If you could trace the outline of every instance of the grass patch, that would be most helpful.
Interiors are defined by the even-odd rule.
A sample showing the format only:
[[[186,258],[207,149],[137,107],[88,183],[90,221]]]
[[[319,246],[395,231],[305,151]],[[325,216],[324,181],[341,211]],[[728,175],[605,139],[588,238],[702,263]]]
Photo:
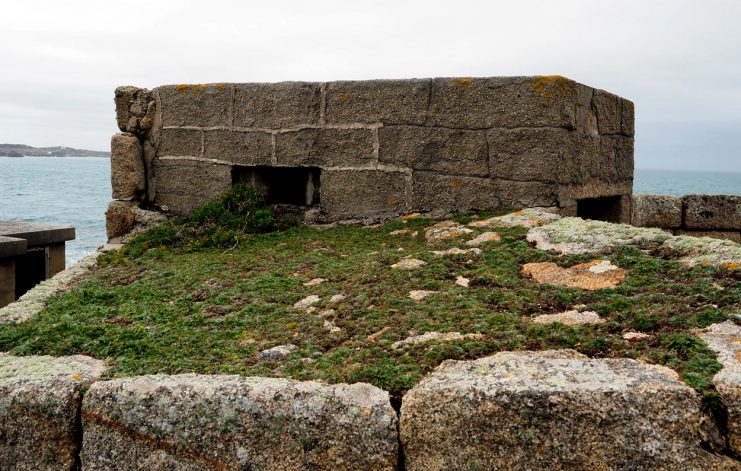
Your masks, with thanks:
[[[549,260],[564,265],[588,261],[595,256],[555,257],[531,247],[525,240],[525,228],[498,228],[502,240],[485,246],[481,256],[434,256],[422,233],[433,221],[418,219],[395,221],[374,229],[340,225],[323,231],[303,226],[276,229],[275,221],[252,190],[236,189],[235,193],[194,213],[190,218],[174,221],[135,238],[124,250],[101,257],[100,266],[76,288],[54,297],[37,317],[23,324],[0,325],[0,350],[19,355],[44,354],[58,355],[85,354],[111,362],[113,376],[189,372],[273,376],[341,382],[370,382],[399,396],[445,359],[474,359],[504,350],[572,348],[591,356],[639,358],[675,368],[689,385],[706,392],[711,389],[710,378],[721,367],[705,344],[691,334],[691,329],[722,321],[741,307],[741,286],[738,273],[711,267],[686,268],[674,261],[658,259],[635,249],[623,249],[607,257],[629,273],[617,289],[590,291],[536,284],[523,278],[519,271],[524,263]],[[578,329],[561,325],[535,325],[527,322],[533,315],[562,312],[576,305],[598,312],[608,322]],[[392,344],[411,335],[434,331],[484,334],[483,338],[421,344],[393,349]],[[289,343],[300,347],[285,360],[272,362],[258,361],[257,354],[263,349]],[[389,266],[406,256],[424,259],[428,265],[417,271],[392,270]],[[292,304],[313,293],[321,298],[314,312],[293,309]],[[621,335],[630,329],[653,335],[642,342],[626,342]],[[412,301],[407,294],[416,289],[437,291],[422,301]],[[462,246],[460,238],[437,244],[435,250]],[[471,279],[469,289],[455,285],[457,275]],[[316,277],[328,281],[311,287],[303,284]],[[342,293],[345,299],[332,303],[329,298]],[[341,329],[330,334],[325,322]],[[406,228],[406,235],[388,234]]]

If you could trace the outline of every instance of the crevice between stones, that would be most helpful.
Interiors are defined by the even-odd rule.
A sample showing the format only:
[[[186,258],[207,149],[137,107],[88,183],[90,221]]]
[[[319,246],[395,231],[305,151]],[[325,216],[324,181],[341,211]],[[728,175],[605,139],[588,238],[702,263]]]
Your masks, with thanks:
[[[404,450],[403,445],[401,439],[400,422],[401,418],[401,409],[403,397],[400,395],[390,395],[390,403],[396,414],[397,420],[396,428],[397,430],[397,440],[398,444],[397,463],[397,471],[405,471],[406,469]]]

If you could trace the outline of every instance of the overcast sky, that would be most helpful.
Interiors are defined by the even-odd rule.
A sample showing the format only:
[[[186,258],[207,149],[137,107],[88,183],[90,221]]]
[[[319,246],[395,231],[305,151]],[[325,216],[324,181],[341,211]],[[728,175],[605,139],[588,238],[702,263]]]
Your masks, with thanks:
[[[0,45],[0,142],[24,143],[36,146],[63,145],[97,150],[106,149],[115,127],[113,91],[118,84],[148,87],[171,83],[187,83],[430,77],[438,76],[561,75],[633,100],[636,105],[636,165],[640,168],[741,171],[741,1],[596,1],[461,1],[242,1],[40,1],[26,0],[3,3]]]

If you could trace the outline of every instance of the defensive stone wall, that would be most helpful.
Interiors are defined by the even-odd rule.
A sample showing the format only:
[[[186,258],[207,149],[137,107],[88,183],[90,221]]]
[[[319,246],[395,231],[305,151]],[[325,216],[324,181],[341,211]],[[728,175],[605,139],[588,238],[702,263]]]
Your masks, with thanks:
[[[445,213],[464,210],[556,206],[569,215],[606,213],[611,220],[627,222],[633,174],[634,103],[559,76],[531,77],[453,78],[360,81],[171,85],[148,90],[132,87],[118,87],[115,97],[119,134],[112,136],[112,198],[140,207],[155,207],[183,215],[241,181],[262,187],[269,203],[300,207],[308,219],[324,222],[357,219],[372,220],[385,219],[416,211]],[[123,216],[119,208],[108,213],[109,229],[130,227],[132,215]]]
[[[666,229],[677,235],[705,236],[729,239],[741,243],[741,196],[725,195],[689,195],[681,197],[658,195],[634,195],[632,202],[631,221],[632,225],[642,227],[656,227]]]

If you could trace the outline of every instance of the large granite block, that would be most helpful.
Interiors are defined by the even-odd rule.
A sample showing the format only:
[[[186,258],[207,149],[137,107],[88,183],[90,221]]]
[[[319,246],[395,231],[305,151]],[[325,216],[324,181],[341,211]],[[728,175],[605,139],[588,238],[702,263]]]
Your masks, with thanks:
[[[405,203],[406,197],[407,177],[404,173],[375,170],[326,170],[321,172],[321,209],[328,219],[333,220],[375,218],[387,218],[403,214],[407,209]]]
[[[492,180],[485,178],[463,177],[444,175],[428,172],[421,172],[415,171],[413,175],[411,209],[422,211],[432,211],[443,214],[450,212],[491,209],[501,207],[501,201],[496,183]]]
[[[542,352],[505,352],[473,361],[446,361],[404,396],[401,409],[400,430],[407,471],[418,471],[482,469],[503,470],[587,469],[591,470],[634,469],[690,469],[697,470],[734,469],[735,461],[709,453],[701,447],[700,426],[704,419],[699,398],[693,389],[681,382],[675,372],[667,368],[627,359],[590,359],[573,351],[546,351]]]
[[[489,174],[486,136],[484,131],[453,130],[444,128],[409,126],[385,126],[379,129],[379,161],[386,163],[421,170],[434,171],[449,175],[481,176],[485,178]]]
[[[325,122],[332,124],[367,123],[400,124],[408,124],[419,125],[424,124],[429,100],[431,79],[413,79],[411,80],[382,80],[329,82],[326,87],[326,101]]]
[[[370,129],[358,129],[310,128],[301,130],[279,133],[276,137],[276,150],[277,162],[282,165],[310,166],[357,166],[367,164],[374,159],[374,131]]]
[[[93,385],[84,398],[82,416],[84,431],[81,459],[84,470],[200,470],[204,469],[233,470],[396,470],[398,448],[397,419],[386,392],[367,384],[331,385],[274,378],[202,375],[158,375],[100,382]]]
[[[155,159],[154,164],[155,186],[155,204],[166,207],[175,214],[186,214],[202,204],[214,199],[232,187],[231,165],[185,159]]]
[[[163,126],[193,126],[206,127],[231,125],[232,86],[228,84],[194,84],[190,85],[171,85],[158,87],[154,90],[159,94]]]
[[[492,130],[488,132],[490,164],[490,174],[494,178],[524,181],[560,182],[567,183],[578,181],[580,169],[578,167],[581,155],[585,149],[582,140],[574,131],[552,128],[526,128],[510,130]]]
[[[477,129],[496,127],[503,127],[507,128],[548,126],[574,129],[576,125],[577,84],[573,81],[559,76],[541,76],[537,77],[448,78],[439,78],[433,79],[428,121],[430,125],[456,128]]]
[[[670,229],[674,229],[679,228],[682,224],[682,202],[680,198],[672,196],[660,195],[635,195],[632,199],[632,211],[631,224],[640,227],[654,227]]]
[[[223,130],[205,131],[204,146],[204,158],[215,159],[242,165],[270,165],[272,161],[272,137],[270,133],[259,131],[240,132]]]
[[[685,228],[690,229],[696,229],[737,230],[741,229],[741,196],[725,195],[689,195],[683,197],[684,223]]]
[[[102,375],[106,369],[103,362],[84,356],[58,357],[40,356],[18,357],[0,353],[0,469],[7,471],[22,470],[46,470],[53,471],[78,469],[77,454],[79,450],[82,431],[78,422],[81,404],[82,390]]]
[[[111,156],[110,160],[111,170],[112,198],[123,200],[132,200],[142,198],[146,189],[145,171],[141,144],[137,136],[129,133],[116,133],[111,140]]]
[[[501,208],[518,208],[541,207],[549,207],[558,206],[558,186],[550,183],[533,181],[534,182],[524,181],[495,180],[496,189]]]
[[[170,128],[161,130],[159,144],[157,151],[157,156],[183,156],[200,157],[202,153],[203,137],[203,131],[199,130]]]
[[[281,129],[304,125],[314,125],[319,123],[320,109],[320,87],[318,83],[298,82],[282,82],[278,83],[258,83],[236,84],[234,94],[234,125],[240,127]]]

